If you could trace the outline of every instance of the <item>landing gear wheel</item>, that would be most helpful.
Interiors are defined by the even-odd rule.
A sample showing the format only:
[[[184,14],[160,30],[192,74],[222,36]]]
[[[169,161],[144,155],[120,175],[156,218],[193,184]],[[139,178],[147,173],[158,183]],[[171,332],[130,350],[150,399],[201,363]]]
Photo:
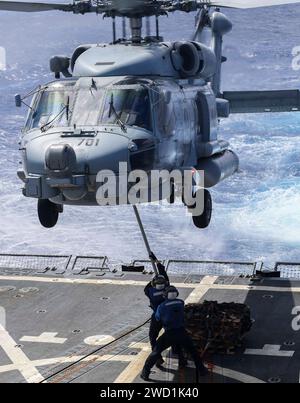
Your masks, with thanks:
[[[210,223],[212,215],[212,199],[211,195],[209,191],[205,189],[204,192],[204,210],[202,214],[203,215],[195,216],[193,214],[193,222],[196,227],[202,229],[204,229],[208,227]]]
[[[38,214],[39,220],[42,226],[46,228],[53,228],[57,224],[59,215],[59,208],[60,207],[48,200],[40,200],[42,199],[38,200]]]

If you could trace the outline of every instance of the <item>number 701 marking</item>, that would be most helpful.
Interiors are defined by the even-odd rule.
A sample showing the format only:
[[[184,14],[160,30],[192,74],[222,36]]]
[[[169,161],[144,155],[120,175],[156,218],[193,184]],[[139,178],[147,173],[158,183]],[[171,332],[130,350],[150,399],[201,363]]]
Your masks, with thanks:
[[[86,145],[84,146],[88,146],[90,147],[96,145],[94,146],[98,146],[99,144],[99,139],[83,139],[79,142],[78,146],[80,146],[84,144]]]

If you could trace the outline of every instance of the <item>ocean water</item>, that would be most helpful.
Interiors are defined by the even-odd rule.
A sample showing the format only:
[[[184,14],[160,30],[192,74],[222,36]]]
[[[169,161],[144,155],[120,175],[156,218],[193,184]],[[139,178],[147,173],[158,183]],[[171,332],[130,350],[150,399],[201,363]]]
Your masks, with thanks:
[[[141,207],[141,212],[152,247],[160,258],[263,260],[271,262],[278,260],[300,260],[300,113],[287,114],[235,115],[220,124],[220,137],[230,141],[233,148],[239,155],[241,164],[239,173],[213,189],[214,209],[211,226],[203,231],[197,230],[181,204]],[[0,73],[0,252],[27,253],[107,254],[114,261],[128,261],[134,258],[145,258],[146,254],[131,207],[105,208],[81,208],[67,207],[57,227],[51,230],[42,229],[38,222],[35,200],[24,198],[21,193],[21,184],[16,176],[19,161],[18,142],[26,110],[15,110],[13,97],[15,93],[26,93],[40,83],[52,79],[48,67],[50,57],[55,54],[70,54],[75,47],[83,43],[104,42],[111,39],[111,27],[109,21],[96,16],[74,16],[63,13],[17,14],[2,12],[0,16],[0,46],[5,47],[7,52],[7,70]],[[229,60],[224,66],[223,90],[280,89],[300,87],[300,71],[292,70],[292,49],[300,44],[300,7],[285,6],[275,8],[246,11],[228,10],[234,24],[234,29],[225,39],[224,54]],[[166,40],[186,39],[192,34],[193,16],[176,14],[167,18],[161,18],[161,28]]]

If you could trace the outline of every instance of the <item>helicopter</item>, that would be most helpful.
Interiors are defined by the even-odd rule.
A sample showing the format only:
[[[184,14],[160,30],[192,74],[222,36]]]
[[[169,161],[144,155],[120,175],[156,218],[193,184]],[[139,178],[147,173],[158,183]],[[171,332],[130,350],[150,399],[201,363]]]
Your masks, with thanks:
[[[97,13],[112,19],[112,43],[83,44],[75,49],[71,56],[53,56],[50,61],[50,70],[56,76],[54,81],[41,85],[25,96],[15,95],[16,106],[28,105],[29,109],[20,144],[23,163],[17,174],[24,184],[23,193],[26,197],[38,199],[37,207],[40,223],[47,228],[55,227],[65,205],[84,206],[111,205],[105,200],[99,200],[99,189],[103,184],[99,179],[99,171],[112,172],[121,181],[120,163],[127,163],[127,174],[135,170],[143,171],[148,175],[155,170],[174,171],[204,172],[203,184],[195,177],[189,191],[194,195],[202,191],[203,207],[200,213],[194,214],[192,205],[183,196],[182,200],[192,214],[194,225],[200,229],[207,228],[211,222],[213,202],[209,189],[235,174],[239,168],[239,159],[228,142],[218,138],[221,119],[229,117],[231,113],[248,113],[300,111],[300,99],[299,90],[278,91],[245,91],[221,92],[221,76],[222,66],[227,60],[223,53],[223,37],[232,30],[232,24],[228,17],[221,12],[220,8],[252,8],[300,2],[284,0],[228,0],[204,1],[115,0],[92,0],[88,1],[75,1],[71,4],[0,1],[0,10],[20,12],[38,12],[55,10],[77,14]],[[196,28],[192,37],[183,41],[165,42],[160,33],[160,17],[176,11],[196,14]],[[118,194],[113,204],[130,204],[127,195],[133,184],[128,184],[123,189],[124,194]],[[158,200],[166,199],[173,204],[178,190],[175,183],[171,182],[168,198],[159,191]],[[119,16],[122,20],[122,36],[118,38],[116,20]],[[155,17],[155,34],[151,35],[149,24],[150,17]],[[146,36],[143,36],[143,23],[146,19]],[[203,37],[210,33],[210,44]],[[129,20],[130,36],[127,36],[127,24]],[[104,191],[102,199],[108,198]]]

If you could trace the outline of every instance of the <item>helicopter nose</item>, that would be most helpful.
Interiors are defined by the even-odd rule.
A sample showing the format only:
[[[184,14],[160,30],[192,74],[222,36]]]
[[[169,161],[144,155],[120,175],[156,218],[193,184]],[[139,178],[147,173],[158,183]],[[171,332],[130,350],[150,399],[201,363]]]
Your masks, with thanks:
[[[86,163],[89,168],[89,174],[96,175],[103,170],[109,170],[115,173],[119,173],[119,163],[128,163],[129,153],[128,145],[129,141],[127,137],[112,133],[101,133],[97,139],[86,140],[85,142],[75,149],[76,153],[78,154],[77,158],[80,159],[85,154]]]
[[[54,144],[49,144],[45,151],[44,164],[48,175],[52,177],[66,177],[73,174],[78,175],[84,172],[92,175],[96,175],[103,170],[110,170],[116,173],[119,171],[119,163],[128,162],[129,148],[129,140],[125,137],[110,133],[101,133],[99,137],[91,138],[85,138],[77,140],[73,138],[69,139],[68,143]]]
[[[62,138],[55,133],[51,133],[46,136],[38,136],[26,145],[26,170],[28,174],[25,186],[25,192],[28,197],[37,197],[46,199],[63,196],[68,201],[94,203],[95,193],[101,184],[97,182],[98,175],[109,172],[110,177],[115,177],[117,183],[130,172],[134,170],[143,170],[147,172],[152,168],[154,161],[155,144],[152,135],[132,129],[130,136],[119,133],[114,129],[100,131],[93,136],[82,133],[82,137],[72,136]],[[124,198],[127,191],[124,187]]]

